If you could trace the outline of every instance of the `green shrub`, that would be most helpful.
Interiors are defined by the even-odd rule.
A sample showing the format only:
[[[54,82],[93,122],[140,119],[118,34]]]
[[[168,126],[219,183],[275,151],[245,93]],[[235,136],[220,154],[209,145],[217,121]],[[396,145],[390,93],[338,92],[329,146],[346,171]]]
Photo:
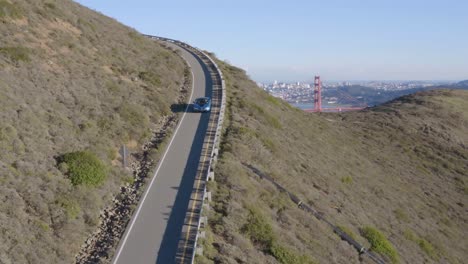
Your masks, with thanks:
[[[77,23],[80,29],[84,30],[86,28],[92,29],[90,30],[94,32],[96,31],[96,27],[91,20],[89,21],[85,20],[81,18],[78,18]],[[111,48],[113,49],[113,53],[117,53],[117,49],[116,51],[115,48]]]
[[[12,61],[16,62],[23,61],[27,62],[30,61],[29,54],[30,54],[30,50],[25,47],[19,46],[17,47],[0,47],[0,54],[2,54],[5,56],[9,57]]]
[[[200,241],[200,245],[202,245],[203,249],[203,255],[207,257],[209,259],[213,259],[216,255],[216,249],[213,245],[214,241],[214,238],[210,230],[206,230],[206,234],[205,238],[201,238]]]
[[[352,177],[350,176],[346,176],[341,178],[341,182],[345,184],[349,184],[352,183]]]
[[[67,173],[73,185],[78,185],[97,186],[103,183],[106,178],[107,171],[105,166],[98,158],[95,154],[87,151],[79,151],[75,152],[69,153],[63,155],[60,159],[62,161],[58,164],[61,166],[60,163],[66,163],[68,169]]]
[[[59,205],[65,210],[66,214],[69,219],[76,219],[78,216],[81,210],[80,206],[79,205],[76,201],[68,199],[69,198],[60,198],[55,202]]]
[[[51,3],[45,3],[44,6],[51,9],[55,9],[56,8],[55,4]]]
[[[246,224],[242,227],[242,232],[248,235],[252,242],[261,247],[262,250],[270,254],[277,259],[280,263],[287,264],[310,264],[314,263],[309,257],[304,255],[300,255],[293,251],[287,248],[280,245],[276,242],[275,234],[273,233],[273,229],[267,218],[261,213],[259,209],[251,206],[248,207],[249,213]]]
[[[0,129],[0,141],[4,141],[7,142],[11,141],[15,138],[17,137],[17,131],[13,126],[6,124],[8,125],[1,126]]]
[[[411,230],[407,229],[403,232],[404,237],[407,239],[411,241],[417,241],[417,238]]]
[[[407,222],[409,221],[409,217],[403,209],[397,208],[399,209],[394,210],[395,217],[399,220],[402,221]]]
[[[371,245],[370,249],[378,253],[385,255],[389,257],[392,263],[398,263],[399,261],[399,257],[397,252],[393,246],[383,234],[375,228],[367,226],[367,227],[362,228],[361,233],[362,231],[362,236],[366,238],[369,242]]]
[[[112,130],[115,125],[115,121],[111,119],[113,118],[107,117],[102,117],[97,121],[97,125],[101,131],[102,132],[109,131],[107,130]]]
[[[195,259],[194,263],[201,264],[212,264],[215,262],[202,255],[198,255],[198,253],[195,257]]]
[[[266,136],[261,136],[260,139],[265,147],[269,149],[271,151],[275,151],[277,149],[275,144],[273,140],[270,139],[265,137]]]
[[[109,160],[114,160],[118,158],[118,151],[117,149],[113,147],[109,147],[107,150],[107,156]]]
[[[266,97],[267,101],[275,105],[276,106],[280,106],[281,104],[280,99],[277,98],[273,96],[268,94]]]
[[[243,127],[235,127],[233,131],[234,133],[242,135],[246,135],[254,137],[258,137],[260,135],[257,132],[250,128],[241,126]]]
[[[129,33],[128,31],[128,35],[131,39],[135,40],[140,41],[142,40],[142,36],[136,32],[134,31],[130,31]]]
[[[5,151],[10,152],[12,155],[15,149],[15,145],[14,142],[17,140],[18,136],[17,131],[13,126],[7,125],[3,125],[3,127],[0,123],[0,149],[2,149],[5,153]],[[7,156],[4,152],[5,157]]]
[[[132,176],[125,176],[124,178],[123,176],[122,182],[126,184],[130,184],[130,185],[134,184],[134,183],[136,179]]]
[[[143,127],[147,127],[149,123],[149,118],[145,113],[145,111],[143,107],[139,105],[135,104],[127,104],[127,103],[122,105],[119,109],[119,114],[122,118],[124,120],[130,124],[133,128],[133,129],[137,128],[138,130]]]
[[[154,86],[159,86],[161,85],[161,81],[160,77],[156,74],[152,72],[140,72],[138,76],[139,76],[140,79],[148,83],[149,83]]]
[[[274,236],[272,227],[268,221],[257,208],[251,207],[249,209],[249,213],[247,223],[243,226],[242,231],[256,244],[262,247],[263,250],[268,250],[272,245],[274,240]]]
[[[404,237],[409,240],[417,243],[420,248],[429,256],[434,259],[438,260],[439,256],[436,250],[430,242],[424,239],[419,237],[410,230],[408,229],[404,231]]]
[[[275,257],[280,263],[285,264],[312,264],[315,262],[308,257],[309,256],[303,255],[299,255],[291,250],[276,243],[274,243],[271,248],[270,251],[271,255]]]
[[[257,116],[259,115],[264,116],[265,119],[268,125],[272,127],[277,129],[281,129],[282,127],[281,123],[278,119],[278,118],[268,113],[265,109],[258,105],[254,103],[251,103],[250,106],[256,113],[257,111]],[[252,115],[255,113],[251,112],[251,116]]]
[[[267,123],[267,125],[277,129],[281,129],[282,127],[282,125],[278,118],[272,115],[266,111],[261,107],[255,104],[252,104],[253,108],[260,114],[264,116]]]
[[[63,174],[67,174],[68,172],[68,167],[67,163],[61,162],[63,163],[59,163],[58,166],[59,172],[60,170]]]
[[[353,239],[356,240],[357,238],[355,233],[349,228],[345,226],[339,225],[338,224],[338,228]]]
[[[434,259],[438,259],[438,255],[437,255],[436,251],[431,243],[424,239],[420,238],[418,241],[418,244],[423,251],[429,256]]]
[[[21,18],[23,15],[21,9],[16,5],[8,2],[4,0],[0,0],[0,18],[2,18],[8,16],[12,18]]]
[[[120,90],[120,88],[118,84],[111,80],[108,80],[105,85],[105,86],[110,92],[114,93],[118,93]]]
[[[235,127],[233,131],[236,134],[238,134],[257,138],[262,142],[264,146],[273,151],[276,150],[276,146],[274,142],[263,134],[257,132],[250,128],[244,127]]]
[[[265,110],[260,106],[254,103],[250,104],[251,107],[252,108],[256,111],[261,114],[265,114]]]
[[[280,122],[275,116],[268,114],[265,115],[267,121],[269,125],[277,129],[282,129],[282,126]]]

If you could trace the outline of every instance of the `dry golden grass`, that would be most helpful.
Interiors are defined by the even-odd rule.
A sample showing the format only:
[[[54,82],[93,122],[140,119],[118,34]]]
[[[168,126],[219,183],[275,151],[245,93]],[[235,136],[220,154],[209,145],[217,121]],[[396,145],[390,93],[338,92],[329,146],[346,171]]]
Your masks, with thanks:
[[[171,113],[170,107],[176,100],[184,80],[185,63],[178,55],[109,18],[67,0],[30,1],[24,0],[0,1],[0,200],[0,230],[1,234],[0,251],[0,263],[71,263],[84,240],[96,227],[100,210],[108,204],[113,194],[119,191],[119,185],[128,180],[128,172],[120,168],[118,151],[124,143],[136,150],[151,137],[150,129],[159,121],[161,116]],[[96,155],[110,169],[105,182],[97,187],[72,186],[68,177],[56,167],[56,157],[63,154],[86,149]],[[153,79],[149,81],[138,78],[143,73],[152,73]]]

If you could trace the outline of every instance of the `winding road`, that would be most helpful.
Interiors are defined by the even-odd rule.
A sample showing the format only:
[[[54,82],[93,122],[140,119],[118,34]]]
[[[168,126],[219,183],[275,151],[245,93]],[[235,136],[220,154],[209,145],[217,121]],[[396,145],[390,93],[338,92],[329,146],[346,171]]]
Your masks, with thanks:
[[[112,263],[117,264],[144,263],[175,263],[179,242],[186,238],[183,234],[184,222],[191,200],[192,190],[195,183],[204,145],[205,135],[208,129],[211,113],[192,113],[187,107],[182,114],[180,121],[158,165],[157,169],[141,199],[115,253]],[[198,57],[188,50],[171,43],[165,44],[180,51],[179,54],[186,60],[190,67],[193,75],[192,89],[189,101],[191,103],[195,97],[212,96],[212,79],[206,66]]]

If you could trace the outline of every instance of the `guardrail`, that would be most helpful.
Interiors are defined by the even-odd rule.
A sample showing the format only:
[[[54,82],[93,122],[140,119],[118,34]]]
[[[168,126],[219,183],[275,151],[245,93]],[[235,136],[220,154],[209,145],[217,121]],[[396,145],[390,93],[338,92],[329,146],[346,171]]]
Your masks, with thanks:
[[[197,208],[193,208],[195,215],[192,211],[189,218],[196,218],[196,228],[192,228],[188,224],[186,232],[181,235],[186,239],[180,240],[176,258],[176,263],[193,263],[197,252],[197,244],[199,237],[204,204],[207,196],[209,197],[205,183],[214,177],[214,164],[216,163],[218,156],[225,110],[226,96],[224,79],[221,71],[214,60],[203,51],[178,40],[148,35],[143,35],[150,38],[175,44],[191,52],[201,59],[210,73],[212,80],[213,87],[212,106],[211,114],[209,123],[216,121],[216,127],[214,135],[208,130],[204,142],[211,148],[207,166],[200,161],[199,170],[200,176],[197,172],[197,180],[202,181],[203,188],[201,205]],[[198,188],[194,188],[194,192],[198,192]],[[187,250],[191,250],[191,254],[187,254]],[[188,221],[184,221],[186,224]]]
[[[214,142],[211,153],[210,158],[208,170],[205,176],[205,182],[209,181],[210,175],[214,174],[214,170],[213,165],[217,161],[221,139],[222,130],[222,126],[224,118],[226,98],[225,88],[225,84],[223,76],[221,71],[213,59],[203,52],[199,51],[210,60],[214,66],[221,82],[221,103],[218,116],[217,122],[217,126],[216,131],[213,142]],[[198,239],[201,222],[201,218],[202,217],[198,217],[197,230],[195,241],[194,248],[192,255],[191,263],[194,263],[197,246]],[[206,185],[205,183],[203,194],[204,192],[203,204],[205,201],[205,196],[207,192]],[[203,214],[203,205],[201,208],[200,216]]]

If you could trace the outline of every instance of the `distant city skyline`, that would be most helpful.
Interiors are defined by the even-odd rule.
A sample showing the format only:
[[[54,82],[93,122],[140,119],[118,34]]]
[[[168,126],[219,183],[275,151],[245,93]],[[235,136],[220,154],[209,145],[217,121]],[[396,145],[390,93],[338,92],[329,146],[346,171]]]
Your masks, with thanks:
[[[263,82],[275,80],[293,81],[298,80],[307,81],[320,74],[324,80],[459,80],[468,79],[468,15],[468,1],[404,0],[384,1],[362,0],[350,0],[316,1],[312,0],[280,1],[253,0],[223,1],[208,0],[154,1],[147,0],[115,1],[76,0],[84,5],[101,12],[143,33],[178,39],[217,54],[219,58],[245,70],[256,81]]]
[[[322,80],[322,87],[330,87],[334,88],[346,86],[351,86],[355,85],[362,86],[370,88],[387,90],[388,89],[407,89],[423,87],[427,87],[447,84],[451,84],[459,81],[446,81],[424,80],[366,80],[344,81]],[[303,81],[286,82],[280,81],[275,80],[271,82],[257,82],[257,86],[258,85],[263,88],[313,88],[315,82]]]
[[[335,83],[349,82],[350,84],[369,82],[384,82],[393,83],[414,82],[429,82],[446,84],[459,82],[464,80],[458,80],[460,79],[454,80],[413,80],[409,79],[405,80],[384,80],[374,79],[364,80],[366,79],[360,80],[350,80],[345,79],[341,80],[322,80],[322,82]],[[304,80],[281,80],[275,79],[277,80],[256,81],[259,83],[268,84],[273,84],[275,81],[279,83],[285,83],[287,84],[300,82],[301,83],[312,83],[314,82],[313,77],[312,75],[312,79]]]

